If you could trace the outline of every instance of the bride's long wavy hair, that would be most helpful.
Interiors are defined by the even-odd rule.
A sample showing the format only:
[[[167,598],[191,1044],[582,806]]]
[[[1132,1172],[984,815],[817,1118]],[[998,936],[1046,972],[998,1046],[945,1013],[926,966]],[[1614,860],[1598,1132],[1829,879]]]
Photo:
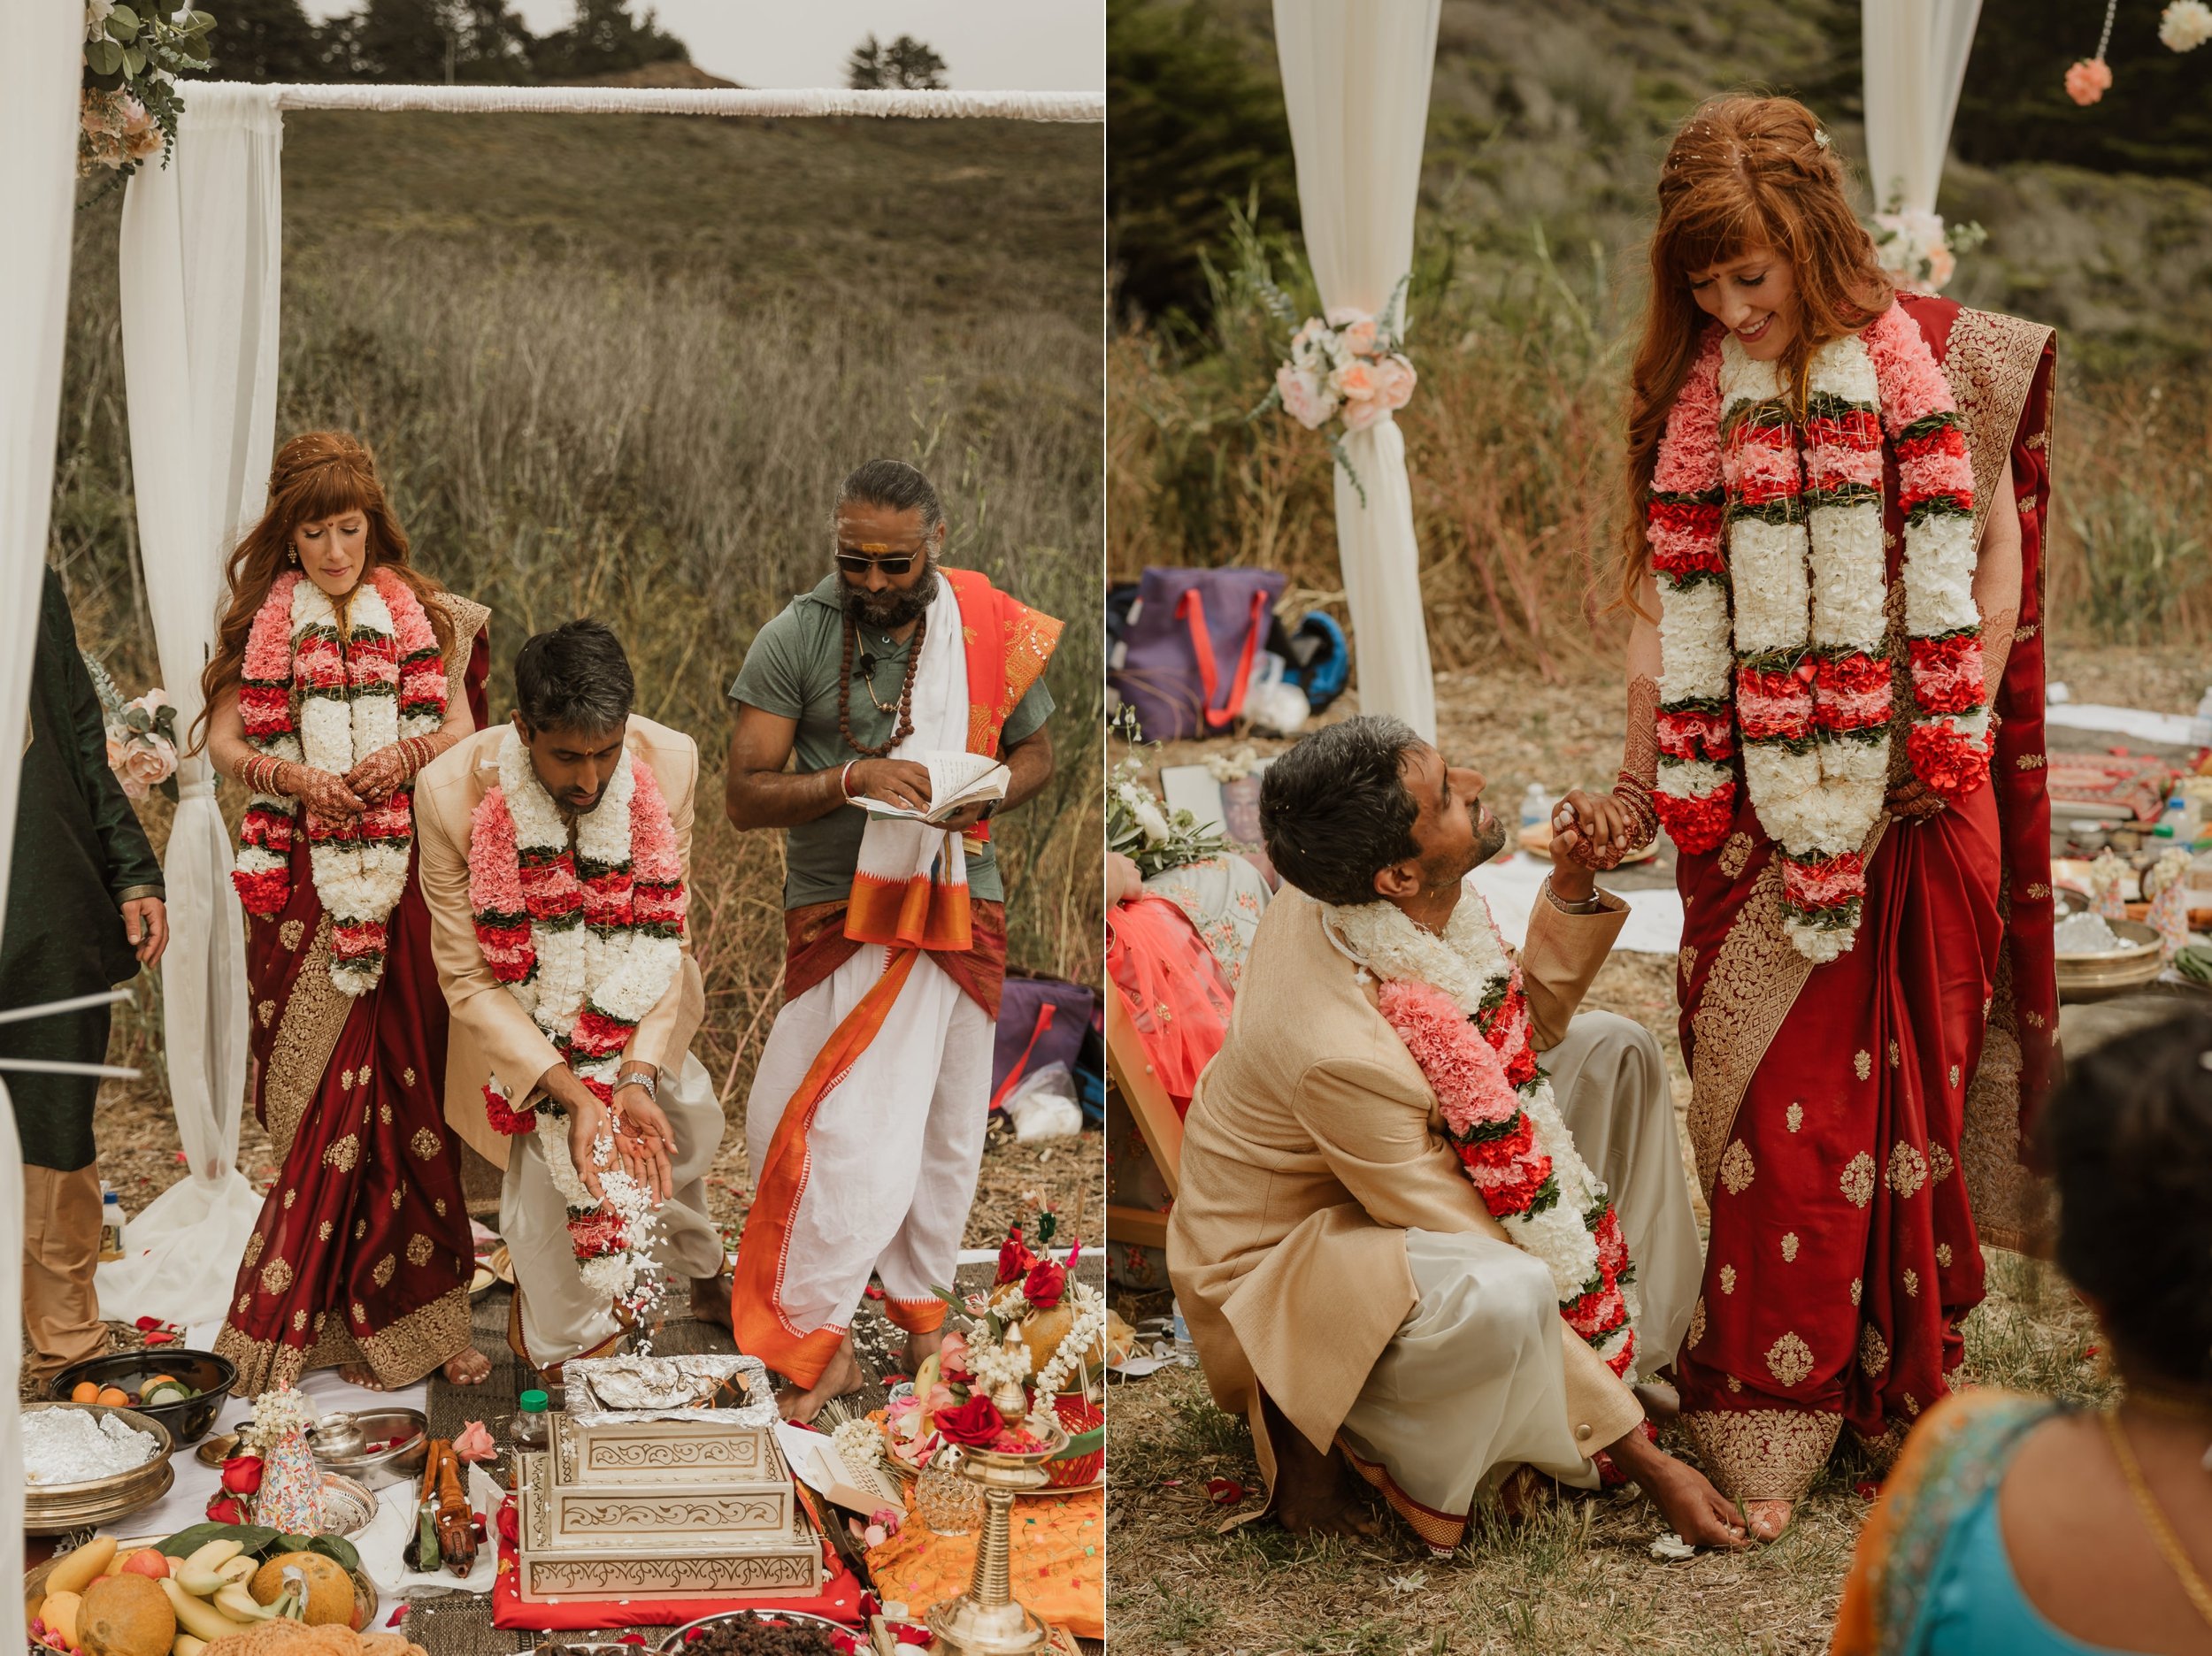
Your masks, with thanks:
[[[442,587],[410,564],[410,540],[389,507],[371,451],[354,436],[342,432],[316,430],[294,436],[275,456],[269,481],[267,506],[260,520],[238,541],[227,569],[229,599],[202,682],[204,704],[192,732],[195,750],[203,743],[209,713],[219,695],[239,686],[245,648],[254,619],[277,579],[290,567],[291,536],[301,525],[357,510],[366,519],[365,579],[377,567],[389,568],[417,594],[442,652],[451,648],[452,625],[442,605],[432,601]]]
[[[1649,244],[1649,288],[1641,334],[1632,368],[1624,475],[1628,506],[1622,529],[1621,602],[1639,611],[1637,594],[1650,561],[1645,519],[1651,479],[1666,418],[1698,355],[1708,322],[1688,285],[1691,274],[1765,248],[1789,260],[1794,277],[1793,331],[1782,361],[1785,381],[1801,394],[1810,358],[1820,348],[1867,325],[1889,307],[1894,291],[1847,199],[1845,169],[1811,112],[1793,99],[1736,95],[1704,103],[1679,128],[1664,158],[1657,188],[1658,219]]]

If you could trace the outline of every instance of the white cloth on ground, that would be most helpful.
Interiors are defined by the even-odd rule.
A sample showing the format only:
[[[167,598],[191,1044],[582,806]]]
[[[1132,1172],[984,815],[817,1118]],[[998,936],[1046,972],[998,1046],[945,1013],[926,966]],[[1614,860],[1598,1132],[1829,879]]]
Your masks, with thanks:
[[[873,1269],[895,1301],[927,1301],[937,1284],[950,1285],[980,1166],[987,1123],[995,1023],[926,952],[917,960],[879,1034],[818,1106],[807,1138],[810,1172],[793,1215],[779,1312],[798,1331],[849,1327]],[[748,1165],[761,1168],[784,1110],[826,1041],[883,974],[890,951],[869,944],[780,1012],[764,1050],[747,1106]]]
[[[1526,1463],[1564,1482],[1590,1487],[1597,1481],[1586,1456],[1603,1445],[1578,1444],[1569,1428],[1555,1293],[1544,1264],[1510,1244],[1480,1233],[1444,1234],[1409,1229],[1405,1240],[1417,1303],[1375,1366],[1341,1429],[1353,1453],[1384,1466],[1403,1493],[1441,1514],[1463,1514],[1515,1465]],[[1634,1261],[1641,1301],[1638,1368],[1646,1374],[1670,1361],[1688,1322],[1702,1267],[1663,1054],[1649,1031],[1617,1014],[1579,1014],[1559,1045],[1540,1055],[1576,1146],[1611,1192]]]
[[[618,1326],[609,1301],[588,1292],[566,1228],[566,1204],[555,1184],[535,1131],[514,1139],[501,1190],[500,1222],[521,1297],[524,1345],[538,1367],[561,1362],[611,1338]],[[652,1254],[664,1267],[695,1280],[719,1276],[726,1254],[710,1214],[703,1179],[719,1147],[726,1122],[710,1077],[698,1058],[687,1052],[680,1067],[664,1070],[657,1100],[676,1137],[672,1197],[662,1208]]]

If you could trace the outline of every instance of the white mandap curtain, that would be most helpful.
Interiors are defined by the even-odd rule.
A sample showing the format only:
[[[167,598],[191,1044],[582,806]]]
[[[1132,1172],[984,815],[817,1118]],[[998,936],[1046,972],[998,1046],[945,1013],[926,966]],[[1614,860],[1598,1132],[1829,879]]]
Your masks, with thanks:
[[[215,634],[227,553],[236,532],[261,512],[273,442],[279,338],[281,118],[268,88],[190,84],[175,154],[167,168],[146,167],[127,188],[120,248],[122,327],[140,540],[165,688],[185,731],[200,713],[199,678]],[[99,1268],[102,1311],[111,1318],[152,1315],[185,1325],[221,1320],[260,1201],[235,1166],[246,1077],[248,1016],[242,911],[231,885],[232,851],[205,755],[180,760],[179,804],[164,863],[172,938],[163,965],[165,1057],[175,1119],[190,1173],[130,1221],[127,1257]]]
[[[1324,307],[1380,314],[1410,269],[1415,211],[1441,0],[1273,0],[1277,44],[1294,153],[1305,242]],[[1388,417],[1368,430],[1346,436],[1345,448],[1367,498],[1339,466],[1334,481],[1340,558],[1355,635],[1361,711],[1395,715],[1431,741],[1435,736],[1434,694],[1402,433]]]
[[[1863,91],[1869,179],[1875,211],[1883,211],[1895,196],[1906,212],[1933,212],[1946,153],[1982,0],[1863,0]]]
[[[19,793],[28,688],[51,504],[73,213],[74,158],[83,35],[80,7],[47,4],[19,9],[0,60],[0,292],[9,295],[8,325],[0,330],[0,894],[6,890]],[[0,1375],[15,1376],[21,1361],[22,1163],[4,1077],[0,1077]],[[19,1582],[23,1569],[23,1481],[19,1414],[12,1406],[0,1412],[0,1582]],[[0,1620],[0,1652],[25,1648],[24,1625],[11,1616]]]

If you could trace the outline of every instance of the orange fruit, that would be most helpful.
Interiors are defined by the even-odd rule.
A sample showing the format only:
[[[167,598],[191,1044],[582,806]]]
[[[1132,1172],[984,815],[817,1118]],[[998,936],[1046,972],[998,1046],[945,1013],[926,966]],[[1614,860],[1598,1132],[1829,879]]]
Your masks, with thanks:
[[[129,1395],[119,1388],[109,1386],[100,1390],[94,1400],[99,1405],[110,1407],[129,1407]]]
[[[96,1382],[85,1381],[78,1384],[72,1391],[71,1400],[74,1403],[81,1404],[93,1403],[98,1399],[101,1389]]]

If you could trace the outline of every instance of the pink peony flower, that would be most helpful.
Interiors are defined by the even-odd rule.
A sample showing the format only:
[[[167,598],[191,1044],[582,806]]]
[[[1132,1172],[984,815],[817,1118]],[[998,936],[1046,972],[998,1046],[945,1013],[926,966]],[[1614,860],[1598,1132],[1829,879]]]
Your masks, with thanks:
[[[1336,411],[1337,399],[1316,373],[1286,364],[1277,369],[1276,382],[1286,411],[1309,430],[1318,429]]]
[[[2108,64],[2101,58],[2078,61],[2065,73],[2064,84],[2068,96],[2079,105],[2086,106],[2098,102],[2113,83],[2113,74]]]
[[[1955,271],[1955,257],[1947,246],[1938,244],[1928,252],[1929,282],[1933,288],[1939,288],[1946,285]]]
[[[142,791],[133,797],[143,797],[144,791],[157,786],[175,773],[178,759],[173,747],[166,739],[155,734],[139,736],[132,742],[125,757],[123,773],[127,784],[135,780]]]
[[[1363,360],[1350,362],[1330,375],[1330,387],[1348,402],[1373,400],[1377,394],[1376,364]]]
[[[950,1386],[941,1384],[933,1387],[926,1401],[927,1411],[933,1417],[954,1411],[959,1405],[959,1399]]]
[[[1379,359],[1371,365],[1376,388],[1376,399],[1384,407],[1394,411],[1407,405],[1418,379],[1410,362],[1402,355],[1394,354]]]
[[[956,1330],[946,1334],[941,1343],[939,1353],[941,1372],[949,1376],[967,1377],[972,1373],[968,1365],[968,1342],[964,1335]]]
[[[1342,327],[1340,335],[1344,349],[1354,356],[1371,356],[1377,351],[1379,341],[1378,324],[1371,318],[1363,317]]]

